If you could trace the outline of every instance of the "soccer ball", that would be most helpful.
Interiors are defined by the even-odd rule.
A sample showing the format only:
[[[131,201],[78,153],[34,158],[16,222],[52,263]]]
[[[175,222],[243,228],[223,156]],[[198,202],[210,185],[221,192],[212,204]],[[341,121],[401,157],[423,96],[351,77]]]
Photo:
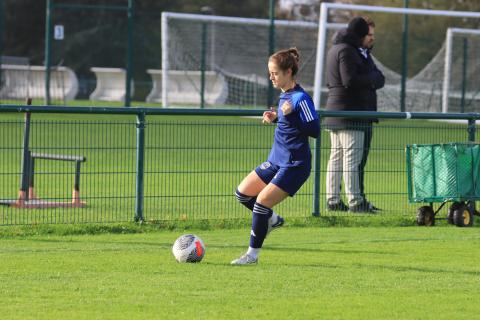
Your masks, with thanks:
[[[197,236],[193,234],[186,234],[177,238],[172,248],[172,252],[177,262],[185,263],[183,262],[193,263],[200,262],[203,258],[205,254],[205,247],[203,241]]]

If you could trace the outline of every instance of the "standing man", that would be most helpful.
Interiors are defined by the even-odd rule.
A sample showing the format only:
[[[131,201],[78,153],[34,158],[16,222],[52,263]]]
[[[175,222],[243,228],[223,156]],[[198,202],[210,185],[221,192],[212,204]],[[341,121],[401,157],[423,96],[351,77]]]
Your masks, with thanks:
[[[376,91],[384,86],[385,80],[384,75],[376,66],[370,54],[375,39],[374,34],[375,24],[370,18],[355,17],[348,23],[348,27],[339,31],[334,35],[332,48],[328,52],[326,63],[327,85],[329,90],[326,109],[338,111],[377,111],[377,100]],[[327,209],[334,211],[372,212],[380,210],[367,201],[364,191],[364,169],[366,164],[372,137],[372,122],[378,122],[378,119],[358,119],[329,117],[324,121],[330,133],[331,145],[331,151],[327,169],[326,187],[327,195]],[[342,176],[343,176],[346,196],[348,200],[348,207],[340,198]]]

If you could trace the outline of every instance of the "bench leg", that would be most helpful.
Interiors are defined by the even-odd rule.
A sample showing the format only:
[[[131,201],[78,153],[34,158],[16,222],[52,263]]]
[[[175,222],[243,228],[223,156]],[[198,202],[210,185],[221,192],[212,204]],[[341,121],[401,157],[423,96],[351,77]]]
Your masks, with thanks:
[[[22,165],[23,167],[21,181],[21,188],[19,191],[19,195],[17,201],[10,205],[13,207],[18,208],[23,208],[30,197],[30,185],[29,181],[31,181],[32,169],[32,164],[33,160],[31,157],[31,153],[28,149],[24,154],[24,160]]]
[[[35,159],[32,157],[30,157],[29,166],[29,176],[28,183],[29,181],[28,194],[28,200],[38,200],[38,199],[34,191],[34,177],[35,163]]]
[[[74,183],[74,187],[72,193],[72,204],[75,206],[83,206],[86,204],[80,200],[80,186],[79,188],[80,182],[80,169],[81,163],[80,161],[76,161],[75,176]]]

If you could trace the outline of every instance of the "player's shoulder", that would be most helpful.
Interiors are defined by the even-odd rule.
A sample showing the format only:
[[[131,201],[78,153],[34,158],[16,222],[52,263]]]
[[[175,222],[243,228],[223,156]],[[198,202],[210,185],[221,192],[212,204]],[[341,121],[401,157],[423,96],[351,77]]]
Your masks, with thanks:
[[[308,93],[306,92],[300,87],[299,89],[294,91],[291,95],[291,100],[294,105],[296,105],[301,102],[304,101],[305,101],[310,104],[312,101],[312,100]]]

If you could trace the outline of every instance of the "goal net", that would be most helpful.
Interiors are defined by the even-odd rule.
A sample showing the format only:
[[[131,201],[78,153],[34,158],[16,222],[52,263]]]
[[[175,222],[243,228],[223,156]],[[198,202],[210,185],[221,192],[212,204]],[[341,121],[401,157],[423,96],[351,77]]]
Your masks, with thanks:
[[[269,51],[269,20],[171,13],[162,13],[162,85],[162,102],[164,106],[197,106],[201,105],[202,81],[202,69],[204,80],[204,107],[263,108],[267,106],[269,80],[267,66]],[[282,49],[296,46],[300,50],[301,64],[297,81],[307,90],[313,91],[317,35],[319,26],[315,23],[295,21],[275,20],[275,49]]]
[[[470,111],[475,107],[478,94],[476,93],[478,54],[478,36],[471,34],[465,47],[459,43],[466,37],[464,32],[460,38],[456,34],[450,38],[450,50],[445,43],[447,30],[454,27],[463,28],[474,26],[480,16],[480,12],[470,12],[400,8],[330,3],[322,3],[320,14],[314,90],[314,100],[317,107],[323,107],[326,101],[325,76],[325,60],[326,54],[331,45],[331,31],[328,27],[332,20],[346,20],[354,15],[369,16],[376,22],[376,41],[373,55],[378,67],[383,71],[386,77],[385,87],[378,91],[378,111],[439,112],[458,112],[462,103],[464,111]],[[402,45],[404,17],[408,16],[408,47],[405,60],[402,56]],[[462,72],[465,64],[467,65],[466,72]],[[402,78],[403,69],[406,76]],[[462,87],[464,92],[462,101]]]
[[[480,30],[476,29],[458,28],[449,28],[447,31],[445,45],[443,48],[445,58],[443,68],[444,75],[443,82],[442,112],[478,112],[480,105],[480,67],[480,62],[479,58],[480,50]]]
[[[325,58],[335,32],[346,26],[346,22],[354,15],[370,16],[376,22],[376,43],[373,52],[374,60],[386,77],[386,86],[378,91],[378,111],[441,112],[471,111],[475,109],[479,95],[476,91],[478,60],[477,44],[480,38],[475,34],[452,32],[449,51],[445,45],[448,28],[471,28],[480,17],[480,13],[351,5],[331,3],[322,3],[319,23],[279,20],[275,20],[275,50],[296,46],[300,50],[301,59],[298,82],[313,95],[317,108],[324,108],[327,92],[325,77]],[[168,107],[183,106],[213,108],[267,108],[269,80],[267,70],[267,61],[269,53],[269,20],[173,13],[163,12],[162,17],[162,70],[154,71],[161,79],[157,94],[150,98]],[[409,29],[405,66],[402,57],[403,18],[408,15]],[[402,84],[402,70],[405,70],[405,80]],[[464,45],[466,36],[469,42]]]

